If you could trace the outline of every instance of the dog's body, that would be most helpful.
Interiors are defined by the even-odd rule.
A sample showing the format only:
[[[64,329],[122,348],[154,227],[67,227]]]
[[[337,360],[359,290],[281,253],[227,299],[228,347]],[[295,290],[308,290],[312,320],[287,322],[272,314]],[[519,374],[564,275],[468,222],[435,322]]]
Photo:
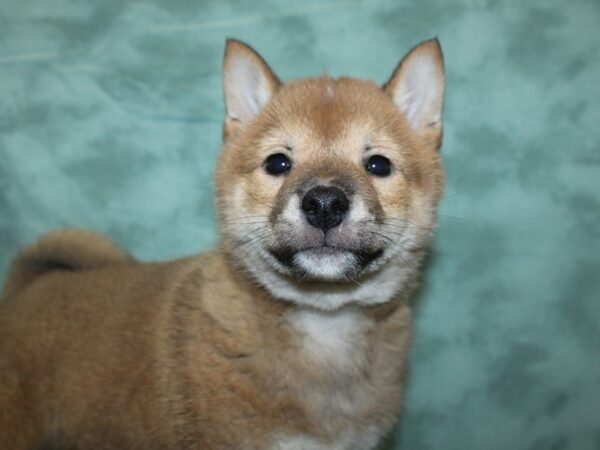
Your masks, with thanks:
[[[102,237],[76,230],[51,234],[21,253],[9,274],[0,306],[0,447],[8,449],[304,449],[369,450],[392,427],[400,407],[411,334],[409,298],[435,222],[435,207],[442,191],[443,177],[437,151],[440,145],[443,72],[438,42],[432,40],[412,50],[383,89],[364,81],[323,77],[283,86],[256,52],[237,41],[229,41],[225,64],[225,93],[228,115],[225,124],[225,144],[216,176],[222,243],[213,253],[163,264],[140,264]]]
[[[390,427],[397,413],[400,383],[410,334],[408,311],[405,305],[391,311],[369,311],[369,323],[358,323],[351,310],[331,319],[326,314],[317,320],[333,321],[335,328],[308,346],[330,346],[319,365],[302,350],[304,337],[294,323],[294,307],[271,300],[265,292],[232,270],[227,256],[219,252],[166,264],[141,264],[125,259],[81,271],[56,270],[43,277],[5,305],[1,323],[3,331],[0,346],[2,356],[0,396],[3,400],[2,435],[6,448],[33,448],[43,438],[58,448],[179,449],[261,449],[276,448],[274,438],[286,443],[291,436],[316,436],[326,438],[327,448],[370,448],[380,433]],[[350,444],[365,433],[370,441],[357,447],[335,446],[335,442],[351,431]],[[40,250],[56,241],[78,241],[79,232],[51,236],[37,246]],[[280,447],[314,449],[318,446],[284,446]]]

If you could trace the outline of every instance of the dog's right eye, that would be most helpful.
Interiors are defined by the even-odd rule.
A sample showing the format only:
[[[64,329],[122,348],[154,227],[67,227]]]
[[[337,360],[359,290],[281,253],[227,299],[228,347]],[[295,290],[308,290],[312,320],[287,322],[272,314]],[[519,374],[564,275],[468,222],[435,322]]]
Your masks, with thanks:
[[[276,176],[281,175],[287,172],[291,169],[292,164],[290,159],[286,155],[282,153],[276,153],[278,154],[273,154],[267,157],[264,164],[265,169],[268,174]]]

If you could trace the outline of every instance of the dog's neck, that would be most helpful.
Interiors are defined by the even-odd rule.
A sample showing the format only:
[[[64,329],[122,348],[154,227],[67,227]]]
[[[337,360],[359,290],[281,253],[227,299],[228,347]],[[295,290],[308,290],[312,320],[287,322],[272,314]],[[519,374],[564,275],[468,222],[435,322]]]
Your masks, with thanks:
[[[345,421],[370,423],[372,419],[370,412],[378,405],[391,400],[372,394],[377,391],[395,398],[397,394],[389,386],[395,386],[402,376],[407,357],[411,331],[409,306],[401,302],[393,302],[388,305],[380,305],[369,308],[365,307],[349,306],[333,311],[322,311],[305,307],[290,307],[282,317],[290,325],[292,344],[287,353],[282,359],[286,362],[287,377],[293,377],[298,400],[311,418],[326,433],[338,434],[345,426]],[[390,407],[389,416],[393,417],[396,411]]]
[[[301,307],[294,307],[286,315],[286,319],[297,333],[296,339],[298,339],[301,355],[308,361],[318,366],[327,367],[338,371],[353,370],[366,364],[366,352],[368,345],[368,335],[374,325],[374,320],[356,307],[348,307],[333,311],[321,311],[313,308]]]
[[[332,436],[347,428],[348,421],[366,424],[371,422],[373,408],[379,408],[392,424],[401,393],[397,388],[407,359],[411,330],[410,309],[403,295],[384,304],[365,306],[354,304],[327,311],[307,306],[302,306],[275,298],[248,273],[234,268],[229,259],[222,254],[202,265],[207,280],[216,280],[223,276],[235,285],[234,297],[225,292],[223,296],[204,296],[204,310],[226,331],[228,354],[256,356],[256,369],[276,390],[268,395],[282,394],[286,402],[291,398],[304,413],[315,433]],[[209,282],[205,289],[224,290],[225,284]]]
[[[332,310],[326,310],[296,303],[287,299],[281,299],[265,287],[257,284],[254,276],[243,270],[233,270],[232,276],[240,286],[240,291],[245,292],[256,302],[261,316],[278,316],[283,323],[290,326],[294,338],[301,343],[299,347],[305,357],[316,363],[325,363],[328,355],[333,358],[332,363],[342,363],[344,358],[349,358],[355,362],[359,351],[364,350],[370,333],[374,329],[380,327],[393,315],[395,310],[405,301],[412,288],[411,283],[407,283],[406,288],[386,302],[369,305],[363,305],[353,302]],[[229,267],[240,267],[232,262],[232,258],[226,251],[222,255],[230,263]],[[357,291],[365,288],[360,285],[353,285]],[[317,295],[314,289],[305,295]],[[329,296],[332,291],[324,293]],[[351,298],[352,292],[347,294]]]

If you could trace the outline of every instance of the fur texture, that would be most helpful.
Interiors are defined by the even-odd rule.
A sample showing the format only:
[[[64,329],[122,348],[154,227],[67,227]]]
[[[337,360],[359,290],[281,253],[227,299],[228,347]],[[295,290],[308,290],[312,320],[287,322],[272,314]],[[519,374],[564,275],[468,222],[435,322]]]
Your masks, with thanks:
[[[408,54],[382,89],[370,81],[323,77],[283,84],[254,50],[239,41],[229,41],[225,55],[224,85],[227,114],[224,127],[224,145],[215,178],[222,244],[211,253],[177,261],[151,264],[138,262],[101,236],[75,230],[56,232],[25,249],[13,264],[0,302],[0,441],[5,448],[120,449],[371,449],[392,426],[399,412],[411,338],[410,297],[436,221],[435,209],[443,188],[443,173],[438,152],[441,142],[441,114],[444,85],[441,53],[437,40],[423,43]],[[349,205],[340,224],[325,231],[309,223],[303,200],[315,186],[344,193]],[[276,154],[285,155],[292,168],[278,176],[268,172],[265,161]],[[386,158],[391,164],[390,175],[378,176],[365,169],[373,155]]]

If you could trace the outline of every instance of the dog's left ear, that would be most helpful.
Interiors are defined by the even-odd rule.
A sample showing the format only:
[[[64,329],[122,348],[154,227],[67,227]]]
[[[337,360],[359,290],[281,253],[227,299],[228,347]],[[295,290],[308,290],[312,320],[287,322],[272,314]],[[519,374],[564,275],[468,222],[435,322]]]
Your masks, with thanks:
[[[247,44],[234,39],[228,39],[226,45],[223,68],[223,84],[226,110],[225,133],[226,137],[234,129],[244,126],[255,119],[264,108],[281,83],[261,56]]]
[[[391,96],[396,106],[406,117],[409,123],[416,132],[437,149],[440,147],[442,134],[442,114],[445,84],[443,56],[438,39],[433,39],[424,42],[413,48],[401,61],[390,78],[384,86],[384,90]]]

